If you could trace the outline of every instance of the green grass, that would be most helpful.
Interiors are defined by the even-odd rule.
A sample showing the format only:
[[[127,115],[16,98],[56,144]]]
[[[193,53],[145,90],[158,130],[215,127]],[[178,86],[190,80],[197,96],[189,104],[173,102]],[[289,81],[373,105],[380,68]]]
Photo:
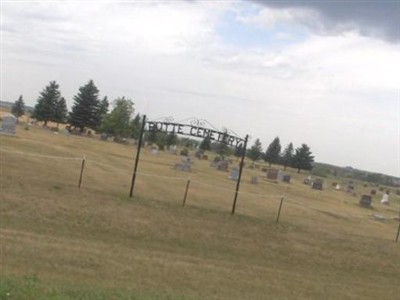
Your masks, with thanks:
[[[44,160],[46,159],[1,151],[1,171],[0,242],[1,252],[0,299],[322,299],[394,299],[400,294],[400,243],[394,243],[398,222],[392,218],[398,215],[400,198],[391,192],[391,206],[380,205],[381,193],[374,198],[373,210],[358,207],[359,195],[372,189],[357,183],[355,197],[329,187],[332,181],[343,183],[344,179],[328,179],[325,191],[315,191],[302,184],[302,178],[308,175],[289,170],[293,178],[291,185],[260,180],[260,185],[249,185],[250,176],[261,174],[259,170],[246,168],[243,174],[243,182],[235,216],[230,215],[235,183],[227,178],[229,174],[209,168],[209,162],[196,160],[191,173],[178,172],[171,167],[180,158],[166,153],[153,155],[147,150],[143,150],[139,173],[163,175],[167,177],[153,177],[138,175],[133,199],[128,197],[135,148],[82,137],[57,135],[34,126],[29,132],[18,127],[18,137],[0,137],[0,148],[45,155],[87,157],[82,188],[77,188],[81,161]],[[279,224],[274,224],[281,194],[285,199]],[[186,207],[182,208],[182,200],[188,176],[191,181]],[[374,220],[373,213],[387,217],[384,221]]]

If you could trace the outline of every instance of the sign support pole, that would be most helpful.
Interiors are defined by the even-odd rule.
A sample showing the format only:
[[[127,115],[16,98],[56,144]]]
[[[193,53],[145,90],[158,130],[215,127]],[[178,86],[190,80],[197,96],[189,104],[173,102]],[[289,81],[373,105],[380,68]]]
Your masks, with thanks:
[[[240,187],[241,178],[244,162],[244,157],[245,159],[247,144],[248,140],[248,136],[247,134],[244,141],[242,157],[240,164],[239,174],[236,186],[235,194],[233,203],[232,208],[231,215],[234,215],[235,213],[237,199]]]
[[[134,188],[137,170],[138,165],[139,161],[140,153],[142,142],[144,130],[146,123],[146,115],[143,115],[142,122],[142,124],[139,138],[137,151],[135,163],[132,178],[130,190],[129,197],[132,197]]]

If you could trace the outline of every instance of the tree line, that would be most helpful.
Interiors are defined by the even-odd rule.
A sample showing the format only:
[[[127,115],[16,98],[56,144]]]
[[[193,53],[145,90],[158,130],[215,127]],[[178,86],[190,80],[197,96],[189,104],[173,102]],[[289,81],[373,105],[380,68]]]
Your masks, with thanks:
[[[246,156],[253,161],[253,163],[261,159],[269,163],[269,167],[273,164],[278,164],[283,166],[285,171],[287,167],[297,168],[299,173],[302,170],[309,170],[313,169],[314,157],[307,144],[303,144],[299,147],[295,149],[292,143],[289,143],[283,151],[281,151],[281,145],[279,137],[276,137],[269,145],[264,153],[260,139],[256,139],[252,147],[246,150]],[[232,154],[238,157],[243,156],[243,146],[240,146],[234,149],[229,148],[226,144],[220,143],[212,143],[210,138],[205,137],[199,145],[199,148],[205,151],[208,150],[214,151],[223,156]]]
[[[52,80],[40,93],[31,117],[43,122],[46,127],[49,122],[68,124],[69,128],[81,132],[87,129],[119,138],[139,138],[141,123],[141,117],[139,113],[135,114],[134,104],[131,100],[124,97],[119,97],[112,102],[112,109],[109,113],[109,104],[107,95],[100,100],[99,91],[92,79],[86,84],[80,87],[77,94],[73,98],[74,102],[69,113],[68,111],[65,98],[61,95],[59,84]],[[263,159],[270,164],[279,164],[285,168],[292,167],[301,170],[312,170],[314,159],[308,145],[304,144],[295,149],[292,143],[288,144],[282,152],[280,140],[277,136],[263,153],[261,141],[257,138],[252,147],[247,150],[247,157],[254,162]],[[174,145],[181,145],[188,148],[214,151],[221,156],[232,155],[239,157],[243,155],[243,147],[232,149],[225,144],[213,142],[207,137],[200,142],[187,138],[180,138],[174,133],[152,132],[146,132],[144,138],[148,143],[155,144],[161,149]],[[22,94],[12,107],[12,113],[17,117],[24,115],[24,103]]]
[[[296,168],[300,173],[300,170],[310,170],[313,168],[314,158],[311,151],[309,146],[307,144],[303,144],[295,149],[291,141],[281,152],[281,145],[279,137],[275,137],[271,143],[270,143],[265,152],[263,152],[261,141],[258,139],[256,139],[253,145],[247,152],[247,156],[254,162],[261,159],[269,163],[269,167],[273,164],[278,164],[283,166],[285,171],[287,167]]]
[[[141,118],[139,114],[134,115],[134,104],[131,100],[124,97],[119,97],[112,102],[112,109],[109,113],[109,102],[107,96],[103,97],[100,101],[99,90],[94,83],[92,79],[88,83],[80,87],[77,93],[73,98],[74,102],[69,113],[65,99],[61,94],[59,84],[55,81],[51,81],[39,94],[36,105],[34,107],[31,117],[42,122],[47,126],[49,121],[58,124],[68,124],[69,129],[83,133],[85,129],[90,129],[97,132],[104,133],[114,136],[126,138],[130,137],[137,138],[140,130],[140,120]],[[11,111],[17,118],[25,114],[25,106],[22,94],[15,102],[12,107]]]

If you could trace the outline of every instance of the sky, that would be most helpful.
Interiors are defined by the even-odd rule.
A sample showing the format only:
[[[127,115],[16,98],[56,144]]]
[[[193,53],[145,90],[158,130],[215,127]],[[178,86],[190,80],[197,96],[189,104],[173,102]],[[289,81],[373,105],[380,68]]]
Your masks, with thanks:
[[[177,121],[192,117],[206,120],[218,128],[229,128],[241,136],[250,135],[249,146],[259,137],[265,150],[275,137],[279,136],[283,148],[291,141],[297,148],[304,142],[310,147],[316,161],[400,176],[400,2],[394,1],[134,1],[20,1],[1,1],[1,100],[14,102],[22,94],[27,105],[34,105],[41,90],[52,80],[56,80],[70,109],[79,87],[93,79],[100,92],[100,97],[108,96],[109,101],[124,96],[133,100],[136,112],[147,115],[150,120],[171,116]]]

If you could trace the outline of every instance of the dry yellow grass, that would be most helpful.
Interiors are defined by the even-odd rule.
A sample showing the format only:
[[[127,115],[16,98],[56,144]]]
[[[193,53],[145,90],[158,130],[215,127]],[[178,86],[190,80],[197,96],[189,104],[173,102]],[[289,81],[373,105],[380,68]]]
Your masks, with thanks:
[[[38,295],[42,299],[138,299],[147,298],[174,299],[179,297],[199,299],[394,299],[400,294],[400,243],[394,243],[400,203],[400,197],[391,192],[391,206],[380,205],[381,193],[374,198],[373,209],[364,209],[358,206],[359,195],[372,189],[357,183],[355,197],[329,187],[332,181],[328,179],[325,191],[314,191],[301,183],[305,175],[289,170],[293,177],[291,185],[271,183],[263,180],[257,185],[250,185],[250,176],[261,174],[259,170],[246,168],[235,217],[230,216],[235,183],[228,179],[228,173],[217,171],[209,167],[209,162],[196,160],[191,173],[175,171],[172,166],[180,158],[163,152],[153,156],[147,149],[143,151],[133,200],[128,198],[135,148],[84,137],[58,135],[35,126],[27,132],[19,125],[17,137],[0,136],[1,155],[1,272],[0,297],[11,291],[10,299],[31,299]],[[16,152],[45,155],[87,158],[82,188],[77,189],[81,160],[61,160],[22,155]],[[181,206],[187,177],[192,179],[186,207]],[[274,224],[281,194],[285,196],[280,223]],[[373,213],[386,216],[385,222],[372,218]],[[163,177],[151,177],[146,174],[156,174]],[[30,278],[35,278],[35,289]]]

